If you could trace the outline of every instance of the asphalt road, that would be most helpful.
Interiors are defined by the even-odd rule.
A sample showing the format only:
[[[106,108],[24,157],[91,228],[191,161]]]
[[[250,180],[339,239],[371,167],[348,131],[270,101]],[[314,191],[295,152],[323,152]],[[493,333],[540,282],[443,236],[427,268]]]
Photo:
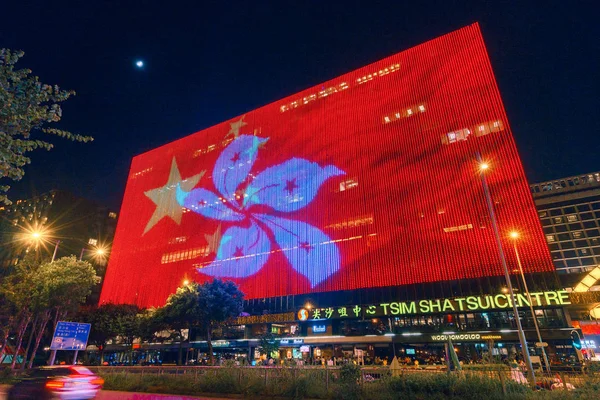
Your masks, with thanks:
[[[215,398],[197,397],[190,396],[170,395],[139,393],[108,391],[100,391],[96,399],[99,400],[196,400],[200,399],[207,400],[220,400]],[[0,385],[0,400],[5,400],[9,386],[5,385]]]

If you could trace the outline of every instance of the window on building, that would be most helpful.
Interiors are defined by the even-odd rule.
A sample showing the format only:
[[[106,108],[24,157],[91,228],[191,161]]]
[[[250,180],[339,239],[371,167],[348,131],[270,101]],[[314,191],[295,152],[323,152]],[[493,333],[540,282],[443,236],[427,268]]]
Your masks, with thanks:
[[[565,225],[555,225],[554,229],[555,227],[556,232],[567,232],[568,230],[567,226]]]
[[[563,218],[561,217],[554,217],[553,220],[554,223],[557,224],[561,224],[563,222]]]
[[[112,219],[116,219],[117,217],[117,213],[115,212],[109,212],[108,217]]]
[[[583,212],[579,214],[581,215],[580,216],[581,220],[590,220],[594,219],[594,216],[592,212]]]
[[[565,241],[570,240],[571,237],[570,236],[568,233],[561,233],[557,235],[558,239],[558,241]]]
[[[98,244],[98,240],[93,238],[91,238],[88,240],[88,244],[94,246],[96,246]]]
[[[549,210],[549,214],[552,216],[561,216],[562,214],[562,213],[561,209],[551,209],[553,210]]]
[[[547,242],[550,243],[555,242],[555,236],[553,235],[546,235]]]
[[[574,248],[574,244],[573,243],[569,241],[565,241],[560,243],[562,249],[572,249]]]
[[[579,212],[586,211],[590,211],[591,209],[590,205],[586,204],[581,204],[577,205]]]
[[[582,237],[583,237],[583,232],[581,231],[573,231],[575,232],[571,232],[572,236],[574,239],[578,239]]]
[[[591,205],[594,210],[600,210],[600,202],[594,202],[596,203],[592,203]]]
[[[593,220],[591,221],[584,221],[583,224],[584,228],[588,229],[591,228],[596,228],[597,226],[595,221]]]
[[[578,221],[578,216],[575,214],[571,214],[566,216],[568,222],[574,222]]]
[[[540,218],[543,218],[547,216],[547,211],[539,211],[538,213]]]

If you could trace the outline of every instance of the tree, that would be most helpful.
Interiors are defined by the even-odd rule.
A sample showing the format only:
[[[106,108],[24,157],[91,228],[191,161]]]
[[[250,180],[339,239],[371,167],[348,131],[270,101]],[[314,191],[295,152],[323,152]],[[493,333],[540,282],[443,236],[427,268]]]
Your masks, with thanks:
[[[24,54],[22,51],[13,52],[7,49],[0,49],[0,179],[6,179],[16,181],[20,180],[24,174],[23,167],[31,162],[27,154],[32,151],[40,148],[48,150],[52,149],[53,144],[35,137],[35,133],[40,133],[52,135],[78,142],[91,142],[92,137],[75,134],[64,130],[53,128],[47,128],[48,124],[60,121],[62,114],[61,104],[76,92],[62,90],[56,85],[42,84],[37,76],[31,75],[32,71],[27,69],[15,69],[15,65]],[[6,185],[0,185],[0,203],[11,204],[5,193],[9,190],[10,186]]]
[[[233,318],[239,316],[243,309],[243,302],[244,294],[241,292],[236,284],[230,281],[223,281],[219,279],[215,279],[211,282],[206,282],[198,287],[198,302],[202,315],[200,321],[206,333],[206,337],[211,365],[214,365],[214,358],[212,344],[212,333],[214,328]]]
[[[37,274],[39,273],[40,265],[33,254],[29,254],[15,266],[9,275],[5,277],[0,288],[0,303],[3,307],[3,315],[11,315],[7,318],[4,318],[5,324],[1,329],[4,333],[4,337],[2,349],[0,352],[0,360],[2,359],[8,342],[8,338],[11,331],[16,331],[16,344],[11,366],[14,370],[16,363],[18,354],[22,347],[23,339],[31,322],[35,315],[34,326],[37,319],[37,314],[47,306],[47,297],[43,290],[37,283]]]
[[[100,365],[104,361],[103,357],[105,348],[108,342],[115,339],[118,336],[123,336],[129,338],[136,335],[136,331],[132,333],[131,323],[132,315],[135,316],[138,312],[137,306],[124,304],[104,304],[98,307],[88,307],[80,311],[78,320],[92,324],[88,341],[92,344],[98,347],[100,355]],[[137,331],[137,326],[134,330]]]
[[[38,322],[40,326],[29,365],[31,368],[36,353],[48,322],[54,314],[54,329],[59,320],[77,312],[80,306],[91,292],[93,287],[100,282],[100,278],[96,274],[94,269],[89,262],[77,260],[75,256],[61,257],[56,261],[43,264],[39,267],[35,276],[34,286],[40,293],[40,299],[47,299],[47,304],[44,309],[43,314]]]
[[[265,355],[269,358],[272,357],[272,354],[279,351],[280,342],[272,333],[268,332],[268,333],[263,334],[260,338],[258,350],[261,355]]]
[[[160,308],[156,311],[156,319],[174,330],[175,335],[174,339],[179,341],[179,347],[178,364],[182,365],[182,348],[186,329],[188,334],[187,338],[189,341],[189,331],[192,326],[202,324],[205,315],[205,311],[201,309],[201,305],[199,299],[199,284],[193,283],[178,288],[175,294],[170,295],[164,307]]]

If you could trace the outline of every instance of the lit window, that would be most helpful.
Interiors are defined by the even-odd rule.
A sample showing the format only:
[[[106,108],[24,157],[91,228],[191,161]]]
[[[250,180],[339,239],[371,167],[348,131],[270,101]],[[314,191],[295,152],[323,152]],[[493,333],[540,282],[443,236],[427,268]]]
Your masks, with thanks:
[[[582,237],[582,232],[580,231],[574,231],[576,232],[572,232],[572,234],[573,238],[577,239]]]
[[[567,216],[567,220],[570,222],[574,222],[578,221],[578,219],[577,215],[573,214]]]
[[[115,219],[117,218],[117,214],[114,212],[109,212],[108,217],[109,215],[109,218]]]
[[[98,244],[98,240],[96,239],[91,238],[88,240],[88,244],[94,246],[96,246]]]
[[[539,217],[542,218],[547,216],[547,212],[545,211],[540,211],[539,213]]]
[[[546,235],[547,242],[549,242],[550,243],[555,241],[555,236],[553,235]]]
[[[555,217],[554,219],[554,223],[557,224],[563,223],[562,222],[562,217]]]

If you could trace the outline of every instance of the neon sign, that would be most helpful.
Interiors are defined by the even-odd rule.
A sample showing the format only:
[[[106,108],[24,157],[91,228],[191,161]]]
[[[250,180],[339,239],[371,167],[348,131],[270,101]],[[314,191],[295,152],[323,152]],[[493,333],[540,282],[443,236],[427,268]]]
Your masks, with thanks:
[[[516,294],[514,300],[507,293],[494,295],[469,296],[446,299],[420,300],[406,302],[398,302],[382,303],[374,305],[359,305],[338,307],[316,308],[312,309],[308,317],[304,314],[305,320],[315,320],[349,318],[367,318],[385,316],[392,316],[419,314],[430,314],[469,311],[499,310],[512,308],[513,300],[519,308],[526,308],[530,305],[526,296],[522,294]],[[568,291],[562,290],[530,293],[533,307],[552,306],[562,306],[571,304]]]

